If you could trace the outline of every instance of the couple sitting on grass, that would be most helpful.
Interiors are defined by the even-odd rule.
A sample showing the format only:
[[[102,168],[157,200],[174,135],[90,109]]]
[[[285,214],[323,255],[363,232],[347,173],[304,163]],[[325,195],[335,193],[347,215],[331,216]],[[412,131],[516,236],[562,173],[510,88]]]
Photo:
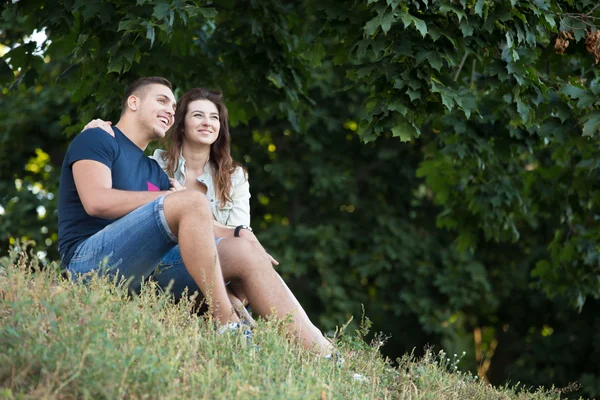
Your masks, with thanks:
[[[114,127],[101,120],[94,120],[69,145],[62,168],[59,195],[59,250],[63,266],[74,279],[93,271],[130,279],[130,287],[137,290],[144,279],[152,279],[165,289],[171,284],[171,291],[175,297],[200,291],[209,304],[209,311],[221,327],[221,331],[244,329],[242,321],[250,319],[243,305],[249,304],[259,316],[283,318],[290,316],[289,330],[302,345],[323,354],[331,353],[332,345],[312,323],[292,293],[271,265],[278,263],[263,248],[249,226],[249,185],[245,170],[231,158],[228,114],[220,94],[203,89],[192,89],[176,103],[171,83],[164,78],[150,77],[137,80],[125,92],[120,120]],[[157,150],[152,157],[145,157],[144,151],[150,142],[166,136],[171,140],[167,151]]]

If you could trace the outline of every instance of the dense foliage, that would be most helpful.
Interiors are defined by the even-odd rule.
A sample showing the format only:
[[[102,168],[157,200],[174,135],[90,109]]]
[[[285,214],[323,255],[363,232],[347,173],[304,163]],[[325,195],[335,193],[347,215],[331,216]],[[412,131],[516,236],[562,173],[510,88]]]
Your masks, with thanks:
[[[0,239],[6,249],[10,238],[33,238],[50,259],[56,258],[55,194],[61,157],[69,138],[91,117],[118,118],[118,100],[125,84],[138,76],[164,75],[177,84],[177,95],[194,86],[221,88],[226,95],[233,125],[234,155],[250,169],[253,221],[263,242],[282,263],[281,270],[322,325],[332,328],[365,309],[377,328],[393,336],[385,350],[392,356],[430,342],[470,355],[462,362],[499,384],[509,379],[533,385],[563,385],[580,380],[585,395],[600,396],[599,344],[593,337],[600,327],[600,317],[594,312],[600,297],[599,163],[600,91],[597,61],[600,54],[599,9],[593,1],[496,0],[424,1],[375,0],[363,1],[187,1],[177,0],[45,1],[29,0],[4,6],[0,23],[2,98],[0,140]],[[39,45],[28,39],[34,31],[44,29],[46,40]]]

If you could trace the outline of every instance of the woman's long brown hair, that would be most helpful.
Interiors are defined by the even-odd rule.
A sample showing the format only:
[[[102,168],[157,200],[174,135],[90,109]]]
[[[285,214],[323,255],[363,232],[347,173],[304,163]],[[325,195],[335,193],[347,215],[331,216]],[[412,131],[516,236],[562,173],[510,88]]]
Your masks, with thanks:
[[[174,123],[167,133],[164,139],[167,149],[165,160],[167,164],[167,174],[172,178],[179,162],[185,131],[185,118],[190,103],[197,100],[207,100],[215,104],[219,114],[220,128],[218,138],[210,147],[209,161],[211,165],[216,194],[221,206],[231,199],[231,177],[235,170],[240,164],[232,159],[230,152],[230,135],[228,123],[228,111],[222,100],[222,93],[202,88],[194,88],[182,96],[178,101],[174,119]]]

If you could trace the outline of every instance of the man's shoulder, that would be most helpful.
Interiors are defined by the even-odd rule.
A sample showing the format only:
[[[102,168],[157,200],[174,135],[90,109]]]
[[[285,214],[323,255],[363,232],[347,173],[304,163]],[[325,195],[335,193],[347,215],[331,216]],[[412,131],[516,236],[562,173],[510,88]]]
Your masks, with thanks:
[[[108,165],[119,156],[119,146],[114,138],[100,128],[91,128],[80,133],[73,139],[68,148],[65,157],[65,162],[69,165],[79,160],[87,159],[99,161]]]
[[[118,144],[114,137],[113,137],[106,132],[100,128],[91,128],[83,131],[76,136],[71,143],[70,147],[76,147],[90,145],[95,146],[99,145],[114,148],[118,148]]]

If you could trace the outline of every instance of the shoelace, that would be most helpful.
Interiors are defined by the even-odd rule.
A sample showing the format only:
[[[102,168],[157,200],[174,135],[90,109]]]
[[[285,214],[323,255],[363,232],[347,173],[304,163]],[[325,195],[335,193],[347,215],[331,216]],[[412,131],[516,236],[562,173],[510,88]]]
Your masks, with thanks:
[[[344,358],[339,355],[340,354],[336,352],[334,353],[329,353],[324,356],[325,359],[330,360],[335,363],[336,366],[340,368],[342,367],[344,362]]]
[[[223,334],[236,332],[241,331],[246,341],[246,343],[250,343],[252,340],[252,333],[251,328],[249,324],[244,322],[240,324],[240,323],[236,322],[232,322],[219,327],[217,331],[219,334]]]
[[[241,324],[237,322],[232,322],[219,327],[218,332],[219,334],[223,334],[229,332],[234,332],[239,330],[243,330],[243,336],[248,339],[252,334],[250,327],[246,324]]]

